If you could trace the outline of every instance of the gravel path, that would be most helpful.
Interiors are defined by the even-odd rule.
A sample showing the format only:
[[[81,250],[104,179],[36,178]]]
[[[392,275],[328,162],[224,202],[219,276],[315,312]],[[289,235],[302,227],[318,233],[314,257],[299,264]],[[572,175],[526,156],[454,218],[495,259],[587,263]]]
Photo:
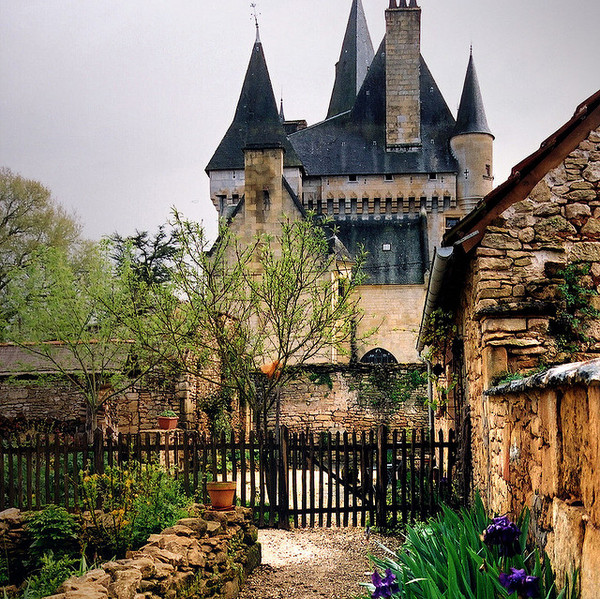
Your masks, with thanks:
[[[368,581],[372,568],[368,559],[368,554],[383,555],[383,551],[374,541],[378,541],[393,550],[401,543],[398,539],[372,534],[368,540],[364,530],[359,528],[295,529],[289,531],[267,529],[259,531],[259,541],[262,545],[262,564],[248,579],[240,595],[240,599],[352,599],[365,593],[358,583]]]

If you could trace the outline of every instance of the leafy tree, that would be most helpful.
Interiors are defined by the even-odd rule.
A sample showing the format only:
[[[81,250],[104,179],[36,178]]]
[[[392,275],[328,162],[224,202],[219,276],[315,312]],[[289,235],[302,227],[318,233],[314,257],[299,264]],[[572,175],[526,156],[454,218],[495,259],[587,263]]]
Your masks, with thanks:
[[[97,246],[82,254],[71,256],[61,249],[45,248],[32,256],[27,266],[17,271],[10,280],[8,295],[12,317],[8,319],[5,327],[7,338],[24,349],[33,359],[23,367],[34,371],[52,369],[70,381],[84,395],[88,408],[88,430],[91,434],[96,428],[98,413],[102,406],[119,395],[155,367],[156,361],[145,362],[135,349],[136,345],[129,336],[130,330],[124,326],[128,312],[134,311],[138,319],[144,319],[143,313],[137,313],[130,290],[130,273],[116,274],[104,246]]]
[[[216,384],[223,394],[236,392],[241,402],[249,402],[258,426],[266,429],[267,414],[277,404],[280,390],[294,375],[295,368],[320,357],[329,361],[349,343],[360,315],[354,290],[362,282],[362,256],[358,257],[352,273],[347,256],[341,255],[333,237],[328,238],[327,229],[308,220],[282,221],[279,234],[272,236],[257,236],[249,245],[243,245],[227,226],[221,227],[219,238],[212,247],[201,226],[186,220],[176,213],[173,222],[180,252],[174,257],[170,283],[162,286],[149,286],[138,295],[150,303],[152,317],[143,322],[132,320],[132,336],[142,341],[145,351],[163,351],[163,360],[177,363],[187,372]]]
[[[26,265],[34,253],[41,247],[52,247],[68,250],[80,241],[80,224],[62,208],[53,201],[50,191],[39,182],[26,179],[6,168],[0,168],[0,294],[8,283],[11,271]]]
[[[153,237],[148,231],[136,232],[134,236],[123,237],[116,233],[109,237],[112,247],[111,256],[120,269],[129,268],[134,278],[147,284],[161,284],[167,282],[170,278],[172,261],[178,252],[178,244],[177,239],[173,232],[167,233],[164,226],[160,226],[157,232]]]

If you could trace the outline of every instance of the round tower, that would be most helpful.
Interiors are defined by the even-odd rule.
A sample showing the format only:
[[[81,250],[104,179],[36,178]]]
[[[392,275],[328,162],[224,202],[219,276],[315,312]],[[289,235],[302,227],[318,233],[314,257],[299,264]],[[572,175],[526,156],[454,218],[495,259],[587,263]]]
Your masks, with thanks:
[[[457,186],[457,197],[459,206],[468,212],[476,205],[478,201],[487,195],[493,188],[493,145],[494,137],[489,129],[481,95],[477,76],[471,51],[455,128],[450,141],[451,150],[458,163]]]

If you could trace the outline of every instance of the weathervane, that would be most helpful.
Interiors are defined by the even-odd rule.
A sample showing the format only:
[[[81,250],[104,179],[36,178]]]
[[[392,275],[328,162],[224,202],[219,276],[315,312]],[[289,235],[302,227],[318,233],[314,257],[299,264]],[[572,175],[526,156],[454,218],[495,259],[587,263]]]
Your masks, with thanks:
[[[260,41],[259,38],[259,30],[258,17],[260,13],[258,12],[257,8],[257,4],[253,1],[250,5],[252,9],[252,16],[255,22],[256,29],[257,33],[257,42]]]

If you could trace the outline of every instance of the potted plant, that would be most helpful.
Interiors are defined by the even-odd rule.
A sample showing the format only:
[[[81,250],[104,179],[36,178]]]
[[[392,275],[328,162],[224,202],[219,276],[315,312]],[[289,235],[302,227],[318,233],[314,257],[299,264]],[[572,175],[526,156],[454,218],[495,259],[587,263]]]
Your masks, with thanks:
[[[214,481],[209,481],[207,484],[207,489],[213,509],[228,509],[232,508],[236,489],[236,481],[222,481],[218,482]]]
[[[174,411],[170,410],[165,410],[159,414],[158,419],[158,425],[160,429],[166,430],[175,429],[178,423],[178,415]]]

